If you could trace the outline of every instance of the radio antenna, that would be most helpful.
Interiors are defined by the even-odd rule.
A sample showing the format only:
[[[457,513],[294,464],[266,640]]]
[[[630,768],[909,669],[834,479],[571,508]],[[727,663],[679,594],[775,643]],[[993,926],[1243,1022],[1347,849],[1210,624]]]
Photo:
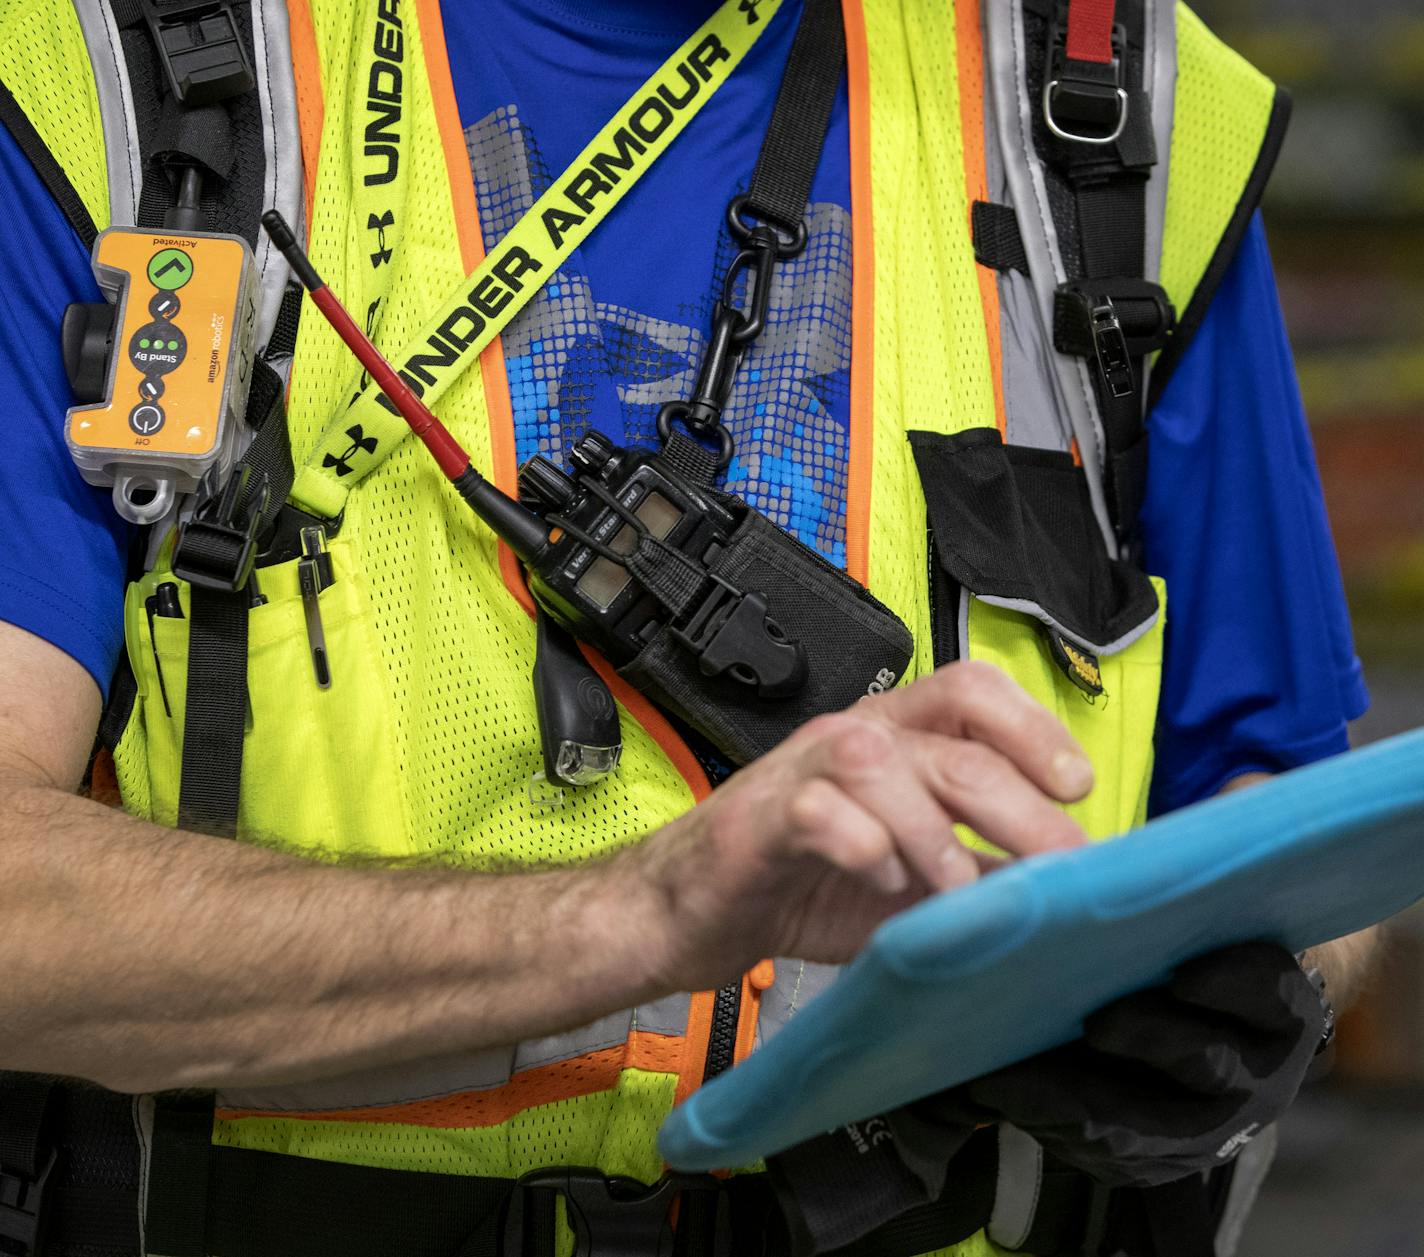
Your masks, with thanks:
[[[509,545],[522,562],[529,563],[548,545],[549,528],[539,517],[489,482],[475,470],[467,453],[429,408],[403,380],[357,324],[317,272],[282,215],[274,209],[262,215],[262,226],[309,293],[314,303],[418,438],[422,441],[455,489],[478,517]]]

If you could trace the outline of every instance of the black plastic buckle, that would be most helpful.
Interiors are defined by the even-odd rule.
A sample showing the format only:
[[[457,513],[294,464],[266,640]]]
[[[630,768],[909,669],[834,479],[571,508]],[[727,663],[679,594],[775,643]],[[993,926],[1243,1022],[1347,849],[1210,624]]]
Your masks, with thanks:
[[[0,1253],[8,1257],[32,1257],[41,1252],[48,1216],[45,1196],[47,1185],[58,1159],[58,1152],[52,1151],[44,1167],[36,1177],[0,1168]]]
[[[1135,388],[1135,379],[1126,339],[1112,300],[1105,298],[1102,304],[1095,306],[1092,312],[1094,349],[1100,375],[1112,396],[1120,399],[1131,395]]]
[[[245,588],[252,576],[258,552],[258,533],[270,499],[270,482],[266,473],[242,464],[219,491],[200,490],[199,503],[191,520],[185,525],[173,555],[172,574],[196,586],[229,593]]]
[[[1099,356],[1100,330],[1106,318],[1099,313],[1110,306],[1129,359],[1139,358],[1165,347],[1176,324],[1175,310],[1161,285],[1141,279],[1110,277],[1069,281],[1058,288],[1055,295],[1054,326],[1054,344],[1059,352],[1088,357]]]
[[[573,1257],[671,1257],[674,1242],[673,1205],[689,1193],[709,1192],[722,1194],[722,1184],[713,1177],[669,1174],[650,1187],[629,1177],[609,1176],[591,1168],[571,1167],[530,1172],[520,1179],[510,1199],[502,1232],[502,1257],[525,1257],[525,1232],[534,1230],[526,1215],[534,1206],[529,1193],[537,1191],[550,1192],[564,1201],[567,1220],[575,1238]],[[724,1200],[719,1199],[717,1234],[712,1252],[726,1255],[731,1244]]]
[[[1060,20],[1051,27],[1048,66],[1042,97],[1042,109],[1049,131],[1061,141],[1098,146],[1112,145],[1122,136],[1127,124],[1129,112],[1129,95],[1125,87],[1125,65],[1126,31],[1120,23],[1113,26],[1113,58],[1109,64],[1072,60],[1067,57],[1067,26]]]
[[[244,94],[255,86],[255,78],[239,33],[237,19],[230,0],[139,0],[141,10],[154,42],[170,89],[181,107],[190,108],[216,103]]]
[[[723,410],[729,397],[742,356],[738,335],[746,317],[720,300],[714,309],[713,328],[690,400],[668,402],[660,408],[656,421],[656,429],[663,444],[670,440],[673,422],[681,422],[695,437],[718,440],[718,469],[721,473],[730,463],[734,450],[733,439],[721,421]]]
[[[744,593],[718,576],[712,575],[713,588],[682,629],[671,629],[671,635],[698,658],[700,670],[706,676],[726,675],[755,689],[759,697],[781,697],[797,692],[805,684],[808,668],[804,647],[788,638],[779,624],[769,616],[766,598],[762,593]]]

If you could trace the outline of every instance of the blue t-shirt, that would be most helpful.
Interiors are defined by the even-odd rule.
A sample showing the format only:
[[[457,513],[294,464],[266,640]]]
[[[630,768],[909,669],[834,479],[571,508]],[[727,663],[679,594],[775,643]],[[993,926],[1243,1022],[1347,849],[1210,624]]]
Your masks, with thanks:
[[[1194,344],[1151,418],[1151,474],[1143,520],[1151,569],[1167,578],[1171,600],[1154,803],[1161,810],[1203,798],[1240,771],[1284,769],[1346,749],[1346,725],[1366,702],[1260,221],[1254,222]],[[735,250],[722,218],[731,195],[746,188],[799,13],[799,0],[787,0],[772,25],[692,125],[506,331],[504,338],[519,458],[542,451],[560,461],[569,443],[593,423],[617,441],[650,442],[659,405],[688,395],[712,312],[713,288]],[[0,616],[45,638],[79,660],[105,688],[122,645],[121,598],[130,533],[99,491],[83,484],[66,452],[61,425],[69,400],[56,345],[63,307],[97,295],[84,252],[6,132],[0,129],[0,189],[26,239],[0,263],[15,268],[0,289],[0,381],[11,401],[10,458],[0,465],[0,501],[13,543],[0,560]],[[445,4],[446,42],[485,238],[498,239],[645,78],[712,11],[712,0],[505,0],[497,5]],[[843,564],[849,388],[851,259],[848,106],[842,89],[813,188],[807,249],[782,267],[768,327],[741,368],[725,419],[738,444],[727,485],[833,561]]]

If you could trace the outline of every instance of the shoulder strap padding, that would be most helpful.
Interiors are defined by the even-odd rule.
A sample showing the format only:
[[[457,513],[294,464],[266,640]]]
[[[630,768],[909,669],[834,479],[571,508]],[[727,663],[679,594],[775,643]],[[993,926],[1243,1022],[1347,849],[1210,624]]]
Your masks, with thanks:
[[[1280,148],[1289,115],[1289,97],[1249,63],[1220,41],[1185,4],[1177,5],[1177,82],[1160,279],[1180,316],[1177,329],[1154,374],[1154,392],[1159,392],[1199,325],[1260,200]]]
[[[0,115],[80,234],[85,235],[82,217],[76,222],[76,210],[87,216],[91,233],[109,226],[109,193],[103,129],[90,59],[76,12],[70,0],[0,0],[0,80],[15,105]],[[48,152],[52,165],[46,170],[43,152]],[[73,192],[67,205],[64,186]],[[44,146],[42,152],[33,144],[34,137]],[[23,134],[27,123],[31,134]]]

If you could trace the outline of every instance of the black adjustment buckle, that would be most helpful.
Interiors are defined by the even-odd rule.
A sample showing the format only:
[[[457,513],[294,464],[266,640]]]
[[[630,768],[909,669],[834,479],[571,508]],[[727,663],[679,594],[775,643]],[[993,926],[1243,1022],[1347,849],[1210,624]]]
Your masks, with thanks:
[[[45,1196],[47,1185],[58,1159],[58,1152],[52,1151],[43,1169],[35,1177],[0,1168],[0,1253],[8,1257],[33,1257],[41,1252],[48,1216]]]
[[[1176,312],[1161,285],[1140,279],[1108,277],[1069,281],[1058,288],[1055,295],[1054,324],[1054,344],[1059,352],[1085,357],[1096,357],[1099,352],[1099,310],[1111,306],[1129,358],[1136,359],[1165,347],[1176,325]]]
[[[154,41],[170,90],[180,105],[189,108],[213,104],[244,94],[255,86],[255,78],[239,33],[238,22],[230,0],[139,0],[141,12]]]
[[[193,518],[185,525],[172,558],[172,574],[196,586],[231,593],[246,588],[252,576],[258,552],[258,535],[270,498],[270,481],[266,473],[242,464],[218,492],[213,491],[206,477]]]
[[[1114,145],[1124,133],[1128,122],[1130,97],[1124,85],[1126,34],[1121,24],[1114,25],[1112,38],[1113,58],[1107,65],[1067,58],[1067,25],[1060,21],[1051,28],[1048,67],[1042,97],[1043,114],[1049,130],[1056,138],[1066,142],[1102,146]]]
[[[804,647],[788,638],[779,624],[769,616],[766,598],[760,592],[744,593],[718,576],[712,575],[713,588],[682,629],[671,629],[672,636],[697,656],[702,674],[710,676],[726,675],[755,689],[759,697],[782,697],[799,691],[806,682],[808,666]]]
[[[1135,388],[1135,378],[1126,338],[1112,301],[1105,298],[1102,304],[1095,306],[1092,311],[1092,335],[1099,372],[1111,395],[1120,399],[1131,395]]]
[[[669,1174],[650,1187],[630,1178],[606,1175],[594,1168],[572,1167],[535,1171],[521,1177],[510,1199],[502,1232],[502,1257],[524,1257],[526,1230],[534,1230],[526,1215],[534,1206],[529,1193],[537,1191],[552,1193],[564,1201],[567,1219],[575,1237],[573,1257],[671,1257],[674,1242],[673,1205],[682,1199],[682,1223],[689,1212],[685,1195],[710,1192],[722,1197],[722,1184],[713,1177]],[[725,1200],[717,1200],[717,1231],[711,1251],[718,1257],[729,1257],[730,1237]]]

